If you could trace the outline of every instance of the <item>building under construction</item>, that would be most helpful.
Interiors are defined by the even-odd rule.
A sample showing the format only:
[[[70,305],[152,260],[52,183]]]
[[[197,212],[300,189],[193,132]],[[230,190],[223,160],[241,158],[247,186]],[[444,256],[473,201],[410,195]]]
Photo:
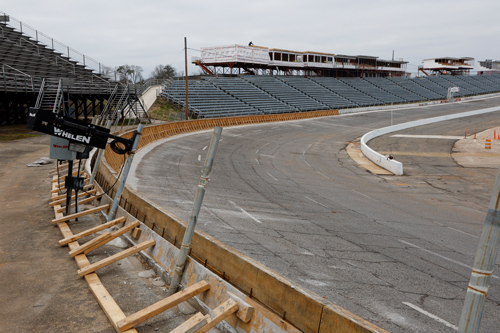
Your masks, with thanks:
[[[425,74],[426,76],[431,75],[442,75],[446,74],[455,75],[470,75],[470,71],[474,69],[474,58],[470,57],[455,58],[453,57],[442,57],[440,58],[432,58],[423,60],[423,65],[419,67],[419,71]]]
[[[407,62],[402,60],[383,60],[375,56],[357,55],[353,56],[309,51],[296,51],[264,47],[251,45],[247,46],[235,44],[225,46],[201,47],[201,57],[192,57],[192,63],[197,65],[206,73],[212,75],[224,74],[229,75],[239,75],[243,74],[258,75],[268,75],[272,76],[283,75],[311,77],[311,76],[324,77],[398,77],[405,76]]]

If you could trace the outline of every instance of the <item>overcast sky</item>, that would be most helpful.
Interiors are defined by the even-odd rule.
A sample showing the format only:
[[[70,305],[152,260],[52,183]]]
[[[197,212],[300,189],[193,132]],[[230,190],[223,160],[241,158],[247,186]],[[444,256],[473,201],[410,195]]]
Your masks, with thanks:
[[[109,66],[128,64],[140,65],[144,68],[143,76],[147,78],[157,64],[171,64],[179,71],[184,70],[184,36],[188,41],[188,58],[200,56],[199,47],[236,44],[247,45],[251,40],[255,45],[301,51],[313,51],[352,55],[369,55],[391,60],[393,49],[396,57],[409,61],[408,71],[415,73],[423,59],[448,56],[455,57],[471,56],[477,60],[500,59],[500,0],[467,1],[452,0],[382,0],[326,1],[308,0],[268,1],[187,0],[183,1],[153,0],[134,1],[102,0],[64,0],[0,0],[0,10],[65,44]],[[189,64],[189,74],[198,73],[196,66]]]

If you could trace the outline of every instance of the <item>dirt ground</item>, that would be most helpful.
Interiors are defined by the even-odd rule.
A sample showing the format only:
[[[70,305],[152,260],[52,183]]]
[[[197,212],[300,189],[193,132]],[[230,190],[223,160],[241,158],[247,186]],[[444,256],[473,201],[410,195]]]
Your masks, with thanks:
[[[76,262],[68,254],[68,247],[59,247],[58,242],[62,237],[59,229],[51,224],[54,214],[53,209],[48,206],[50,196],[51,178],[47,173],[55,167],[55,163],[37,167],[26,166],[41,157],[49,157],[49,135],[41,135],[36,137],[0,143],[0,332],[115,332],[108,319],[90,291],[84,279],[78,276]],[[130,257],[98,271],[100,279],[127,316],[167,296],[166,288],[152,285],[152,278],[140,278],[138,273],[148,269],[137,257]],[[176,307],[135,327],[140,332],[168,332],[186,320],[187,316],[181,313]],[[102,217],[95,214],[69,224],[74,234],[101,222]],[[122,250],[108,244],[88,255],[91,263]]]

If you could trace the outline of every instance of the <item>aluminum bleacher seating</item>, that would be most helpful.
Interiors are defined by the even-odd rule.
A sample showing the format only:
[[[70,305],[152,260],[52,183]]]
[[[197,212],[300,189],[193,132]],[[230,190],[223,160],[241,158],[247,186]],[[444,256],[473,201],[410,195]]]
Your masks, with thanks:
[[[483,89],[484,90],[489,93],[492,93],[500,91],[500,85],[496,85],[490,81],[486,78],[485,79],[486,75],[472,75],[470,76],[459,76],[459,78],[467,82],[472,85],[476,86]]]
[[[316,78],[312,78],[313,81],[353,103],[357,106],[361,107],[377,105],[382,105],[383,102],[375,98],[360,91],[338,79],[325,77],[318,77]]]
[[[415,102],[425,100],[425,98],[402,87],[391,81],[386,78],[376,77],[370,77],[368,78],[364,78],[364,80],[393,95],[394,95],[407,102]]]
[[[349,85],[363,92],[364,93],[369,95],[383,102],[383,104],[395,104],[404,103],[405,100],[385,91],[361,78],[341,78],[340,80]]]
[[[465,89],[471,93],[468,95],[472,95],[483,94],[487,92],[486,90],[473,85],[464,79],[459,78],[461,77],[465,77],[466,76],[445,75],[440,77],[445,80],[450,82],[454,87],[459,87],[461,92],[464,88]]]
[[[447,97],[448,90],[447,86],[446,88],[431,81],[426,77],[416,77],[418,78],[409,79],[414,83],[419,85],[438,95],[437,99],[442,99]]]
[[[208,78],[207,80],[217,87],[243,102],[248,104],[261,111],[265,114],[291,112],[292,110],[296,111],[292,107],[253,85],[249,82],[239,77],[234,77],[228,78],[224,77],[220,78],[216,77]]]
[[[419,84],[414,81],[416,79],[411,79],[396,77],[392,78],[386,78],[390,81],[417,95],[422,97],[422,100],[430,100],[441,99],[442,96],[427,88]]]
[[[265,76],[246,76],[243,78],[255,86],[292,107],[297,111],[302,111],[325,110],[329,108],[328,106],[319,102],[307,95],[292,87],[281,80],[273,77]]]
[[[263,114],[262,112],[250,105],[245,103],[223,91],[219,89],[207,80],[190,80],[188,84],[188,101],[189,109],[197,116],[203,118],[231,116]],[[163,89],[162,95],[181,106],[185,106],[185,82],[182,80],[175,80],[168,86]]]
[[[435,76],[428,76],[427,75],[426,80],[442,87],[446,90],[446,95],[448,91],[448,88],[456,86],[451,82],[441,77],[444,75],[437,75]],[[455,97],[468,96],[473,95],[473,92],[472,92],[465,88],[461,87],[460,86],[460,91],[454,94]]]
[[[348,108],[356,106],[354,103],[327,89],[320,85],[316,82],[310,79],[299,77],[285,77],[281,79],[287,84],[309,96],[319,102],[327,106],[332,109],[339,109]]]

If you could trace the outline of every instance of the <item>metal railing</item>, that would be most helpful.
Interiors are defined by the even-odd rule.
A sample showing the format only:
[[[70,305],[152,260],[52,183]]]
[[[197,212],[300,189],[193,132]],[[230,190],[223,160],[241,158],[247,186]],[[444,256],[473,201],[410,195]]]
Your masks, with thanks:
[[[46,79],[43,79],[41,84],[38,96],[35,104],[35,108],[39,109],[41,106],[42,101],[44,92],[45,80]]]
[[[104,65],[98,61],[92,58],[45,34],[13,17],[0,10],[0,14],[9,16],[11,22],[6,22],[5,24],[27,36],[34,38],[37,42],[42,43],[52,48],[52,50],[60,52],[61,54],[65,54],[69,58],[99,74],[102,73]],[[3,28],[2,30],[2,36],[3,34]]]

